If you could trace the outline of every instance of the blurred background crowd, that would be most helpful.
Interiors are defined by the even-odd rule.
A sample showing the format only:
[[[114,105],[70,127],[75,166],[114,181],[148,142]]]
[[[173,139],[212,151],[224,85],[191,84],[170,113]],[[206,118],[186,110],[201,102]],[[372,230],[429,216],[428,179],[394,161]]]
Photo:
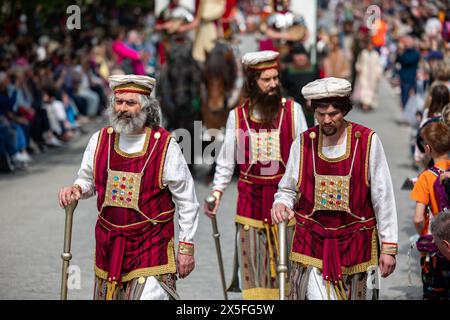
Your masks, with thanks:
[[[223,128],[229,110],[238,104],[242,75],[238,45],[240,35],[253,35],[260,49],[273,49],[281,52],[281,84],[285,95],[293,98],[303,106],[309,127],[314,124],[313,116],[301,94],[301,87],[314,79],[333,76],[349,79],[354,87],[353,99],[356,106],[369,113],[378,106],[378,83],[385,76],[398,93],[398,101],[392,101],[403,108],[404,118],[399,124],[411,126],[411,162],[418,168],[424,166],[425,160],[415,141],[417,130],[428,119],[439,115],[449,101],[450,59],[450,7],[448,1],[403,0],[365,1],[321,0],[314,2],[316,15],[313,26],[305,22],[309,17],[295,1],[255,0],[224,0],[225,8],[211,20],[219,30],[213,37],[214,44],[195,55],[198,38],[205,39],[199,19],[199,1],[192,1],[191,8],[176,0],[167,1],[162,5],[156,1],[100,1],[78,1],[81,17],[81,29],[71,30],[68,26],[69,15],[61,1],[32,2],[26,1],[2,1],[0,12],[0,172],[7,173],[26,169],[36,155],[54,148],[61,148],[84,132],[85,124],[105,121],[110,92],[108,81],[109,75],[133,73],[155,77],[158,82],[156,97],[160,100],[166,128],[173,130],[181,127],[188,129],[193,120],[203,120],[206,127]],[[215,54],[234,69],[222,73],[222,90],[215,108],[213,84],[207,83],[213,76],[214,62],[207,59]],[[220,119],[211,118],[207,111],[223,111]],[[226,47],[220,52],[217,43]]]

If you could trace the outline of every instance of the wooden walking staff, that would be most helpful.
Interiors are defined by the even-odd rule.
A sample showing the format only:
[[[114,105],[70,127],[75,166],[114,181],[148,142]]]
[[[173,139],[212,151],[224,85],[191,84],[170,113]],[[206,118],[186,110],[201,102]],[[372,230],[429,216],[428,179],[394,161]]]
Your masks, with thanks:
[[[279,260],[277,268],[279,279],[279,300],[285,300],[285,291],[286,277],[288,269],[287,270],[286,249],[286,224],[288,223],[284,220],[278,224],[278,228],[279,256]],[[286,211],[285,214],[286,216]]]
[[[224,269],[222,256],[220,242],[220,234],[218,230],[217,221],[215,215],[211,217],[211,218],[213,233],[213,237],[215,241],[216,250],[218,261],[219,266],[222,285],[224,297],[225,300],[228,300],[227,290],[226,286]],[[205,202],[209,210],[213,210],[215,206],[216,199],[214,196],[210,195],[205,200]]]
[[[63,261],[62,268],[61,289],[60,300],[67,300],[67,288],[68,272],[69,264],[73,254],[70,253],[71,247],[72,227],[73,217],[73,213],[78,203],[78,201],[71,199],[72,201],[65,208],[65,224],[64,241],[64,245],[63,252],[61,256]]]

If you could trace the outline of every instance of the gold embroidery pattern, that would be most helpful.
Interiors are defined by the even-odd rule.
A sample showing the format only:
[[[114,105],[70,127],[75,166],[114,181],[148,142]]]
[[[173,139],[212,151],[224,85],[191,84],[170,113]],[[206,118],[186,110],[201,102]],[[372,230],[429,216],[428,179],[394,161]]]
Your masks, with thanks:
[[[322,153],[323,141],[323,135],[319,127],[319,131],[319,133],[318,154],[319,158],[328,162],[333,162],[331,163],[339,162],[348,158],[350,154],[351,145],[351,141],[352,123],[348,121],[347,131],[346,146],[346,150],[345,154],[340,157],[336,158],[332,158],[332,159],[327,157]]]
[[[239,109],[242,109],[242,107],[239,107],[234,110],[235,114],[235,133],[236,143],[238,146],[239,140]]]
[[[366,186],[369,187],[370,187],[369,173],[369,164],[370,150],[372,137],[374,132],[372,131],[371,131],[368,138],[366,154],[365,165],[365,176]]]
[[[305,134],[301,134],[300,137],[300,153],[299,170],[299,174],[298,179],[297,188],[299,191],[301,184],[302,180],[303,162],[303,157],[304,139]]]
[[[96,179],[96,166],[98,153],[100,146],[102,140],[103,134],[107,129],[106,128],[102,128],[99,132],[99,136],[97,142],[96,149],[94,155],[93,172],[93,180],[95,183]],[[108,142],[109,144],[109,141]]]
[[[342,274],[346,274],[350,275],[352,274],[366,272],[370,266],[378,266],[378,249],[377,230],[375,227],[372,233],[371,250],[371,257],[369,261],[358,264],[354,266],[348,267],[341,267]],[[307,266],[312,266],[317,268],[321,270],[323,269],[323,260],[319,259],[305,255],[294,252],[291,250],[290,256],[290,260],[300,263]]]
[[[251,139],[251,163],[273,161],[281,161],[280,144],[280,130],[273,130],[269,132],[267,131],[255,132],[249,131]]]
[[[132,158],[142,156],[146,154],[149,145],[149,141],[151,136],[152,129],[146,126],[145,130],[146,136],[144,145],[141,151],[134,153],[127,153],[119,149],[119,140],[120,134],[116,133],[115,138],[114,144],[114,148],[115,152],[124,157],[128,158]]]
[[[174,248],[173,237],[169,242],[167,247],[167,251],[168,263],[164,265],[157,266],[146,268],[137,269],[130,272],[126,274],[122,274],[122,282],[127,282],[135,278],[153,276],[165,274],[176,273],[176,268],[174,254]],[[96,266],[95,257],[94,258],[94,269],[95,273],[98,277],[102,279],[107,280],[108,272],[101,269]]]
[[[279,289],[277,288],[252,288],[250,289],[243,289],[242,292],[244,301],[245,300],[278,300],[279,298]]]
[[[398,252],[398,246],[399,245],[395,244],[382,243],[381,249],[381,253],[391,255],[396,255]]]
[[[160,189],[164,189],[165,187],[164,183],[163,185],[162,177],[164,166],[167,149],[171,139],[171,136],[168,136],[167,140],[166,140],[162,155],[161,160],[158,179]]]
[[[143,173],[137,173],[118,171],[108,169],[106,192],[103,207],[109,206],[129,208],[140,211],[138,204],[140,190],[140,186]]]
[[[317,175],[315,175],[315,198],[314,207],[313,211],[321,210],[325,210],[340,211],[350,212],[349,203],[350,176]]]
[[[294,103],[291,99],[291,125],[292,135],[292,139],[295,140],[295,116],[294,107]]]

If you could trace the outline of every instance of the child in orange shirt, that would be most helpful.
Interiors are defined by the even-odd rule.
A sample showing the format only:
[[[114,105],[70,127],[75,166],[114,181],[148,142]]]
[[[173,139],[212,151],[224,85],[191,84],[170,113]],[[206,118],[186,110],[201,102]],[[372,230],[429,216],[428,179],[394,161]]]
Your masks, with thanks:
[[[439,204],[434,191],[434,183],[438,177],[431,170],[427,170],[421,173],[411,193],[411,198],[416,201],[416,208],[413,221],[417,232],[421,236],[430,234],[429,226],[430,222],[429,211],[435,217],[439,212]],[[441,258],[436,254],[427,253],[421,256],[422,275],[423,287],[423,298],[435,300],[448,299],[450,290],[449,283],[446,273],[450,270],[449,263]],[[423,139],[423,144],[426,154],[433,158],[434,162],[434,166],[442,172],[446,171],[450,169],[450,160],[448,154],[450,151],[450,130],[448,126],[441,122],[433,122],[422,129],[421,135]]]

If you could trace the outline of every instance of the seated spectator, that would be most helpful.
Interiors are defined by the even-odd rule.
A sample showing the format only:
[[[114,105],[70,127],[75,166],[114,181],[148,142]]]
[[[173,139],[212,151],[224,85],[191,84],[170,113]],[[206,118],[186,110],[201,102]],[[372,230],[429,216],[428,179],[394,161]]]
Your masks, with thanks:
[[[31,160],[31,157],[28,155],[27,150],[29,139],[27,135],[28,131],[28,120],[14,112],[14,106],[16,95],[14,89],[10,84],[9,76],[4,72],[0,72],[0,117],[2,129],[2,139],[8,139],[2,142],[3,146],[3,155],[7,162],[9,158],[17,168],[25,168]],[[7,151],[7,157],[5,151]]]
[[[51,88],[46,88],[44,92],[43,100],[44,104],[50,124],[51,131],[61,140],[65,142],[70,141],[74,136],[73,128],[68,120],[64,104],[57,97],[57,93]]]
[[[88,117],[93,117],[97,115],[100,105],[100,98],[97,92],[91,89],[94,85],[94,81],[93,76],[90,72],[89,67],[89,60],[85,57],[81,62],[81,63],[75,66],[73,70],[74,72],[73,76],[74,84],[74,95],[84,98],[87,102],[87,109],[86,113]],[[99,79],[97,77],[97,84]]]

